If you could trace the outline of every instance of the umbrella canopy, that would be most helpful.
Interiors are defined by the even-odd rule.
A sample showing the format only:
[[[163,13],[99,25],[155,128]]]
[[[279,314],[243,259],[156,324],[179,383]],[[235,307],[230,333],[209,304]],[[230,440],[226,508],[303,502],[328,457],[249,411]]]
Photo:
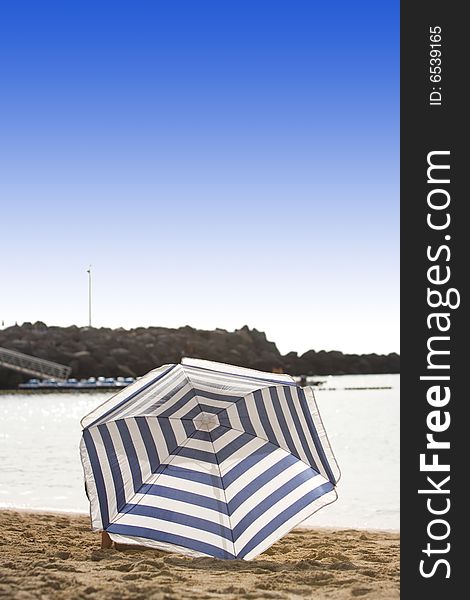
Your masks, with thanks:
[[[336,499],[335,487],[339,474],[310,388],[300,388],[290,376],[262,372],[206,361],[184,360],[182,364],[165,365],[150,372],[87,415],[82,421],[83,433],[80,449],[94,530],[106,530],[114,541],[175,551],[191,556],[210,556],[227,559],[253,559],[317,510]]]

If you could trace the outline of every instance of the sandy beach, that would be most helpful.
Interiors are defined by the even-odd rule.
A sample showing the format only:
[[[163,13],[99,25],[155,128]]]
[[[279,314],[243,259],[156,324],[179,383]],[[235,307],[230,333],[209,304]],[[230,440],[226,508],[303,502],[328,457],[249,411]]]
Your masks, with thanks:
[[[209,558],[188,559],[178,555],[143,549],[100,550],[100,534],[90,531],[88,517],[80,515],[17,512],[0,511],[0,597],[20,600],[37,599],[63,599],[162,600],[213,599],[223,598],[228,600],[266,598],[281,599],[311,598],[336,600],[356,597],[382,600],[399,598],[399,533],[323,529],[312,530],[296,529],[253,561],[222,561]]]

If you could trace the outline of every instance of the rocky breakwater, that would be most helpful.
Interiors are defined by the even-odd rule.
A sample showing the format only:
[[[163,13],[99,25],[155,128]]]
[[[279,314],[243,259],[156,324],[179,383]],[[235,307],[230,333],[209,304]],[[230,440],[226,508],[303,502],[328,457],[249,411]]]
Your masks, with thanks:
[[[137,328],[132,330],[103,328],[49,327],[40,322],[33,324],[27,323],[0,331],[0,346],[71,366],[73,377],[82,378],[93,376],[139,376],[161,364],[180,362],[183,355],[224,362],[264,370],[282,369],[282,358],[275,344],[267,340],[265,334],[247,327],[231,332],[220,329],[209,331],[198,330],[188,326],[176,329],[159,327]],[[26,378],[20,374],[0,368],[0,387],[12,387]]]
[[[141,327],[129,330],[123,329],[48,326],[41,322],[27,323],[0,330],[0,346],[71,366],[73,378],[83,378],[94,376],[114,377],[119,376],[139,376],[161,364],[179,362],[183,356],[207,359],[268,371],[279,370],[295,375],[314,375],[352,373],[399,373],[399,356],[395,354],[384,356],[374,355],[346,355],[339,352],[309,351],[301,355],[291,352],[283,357],[273,342],[269,341],[264,333],[246,326],[232,332],[221,329],[210,331],[200,330],[187,326],[176,329],[160,327]],[[29,377],[0,367],[0,388],[14,387]]]

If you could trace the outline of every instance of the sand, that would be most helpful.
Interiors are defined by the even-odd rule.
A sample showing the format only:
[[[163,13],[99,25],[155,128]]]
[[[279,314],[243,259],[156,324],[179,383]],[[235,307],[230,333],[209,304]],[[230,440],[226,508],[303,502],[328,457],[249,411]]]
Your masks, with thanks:
[[[143,549],[100,550],[100,534],[90,531],[88,517],[72,515],[2,511],[0,515],[0,598],[23,600],[40,599],[186,600],[191,599],[300,599],[309,598],[334,600],[356,598],[378,600],[399,599],[399,535],[394,533],[320,529],[314,530],[296,529],[253,561],[223,561],[210,558],[189,559],[178,555]]]

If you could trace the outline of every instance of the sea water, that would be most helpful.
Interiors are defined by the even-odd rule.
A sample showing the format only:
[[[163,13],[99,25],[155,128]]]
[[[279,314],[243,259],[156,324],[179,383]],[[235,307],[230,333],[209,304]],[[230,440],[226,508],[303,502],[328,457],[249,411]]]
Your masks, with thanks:
[[[314,514],[304,525],[398,530],[399,526],[399,375],[356,375],[319,378],[324,382],[315,388],[315,395],[329,439],[342,473],[338,488],[338,500]],[[109,397],[110,393],[16,393],[0,395],[0,507],[50,510],[88,513],[88,503],[84,490],[83,475],[78,448],[81,435],[80,418]]]

